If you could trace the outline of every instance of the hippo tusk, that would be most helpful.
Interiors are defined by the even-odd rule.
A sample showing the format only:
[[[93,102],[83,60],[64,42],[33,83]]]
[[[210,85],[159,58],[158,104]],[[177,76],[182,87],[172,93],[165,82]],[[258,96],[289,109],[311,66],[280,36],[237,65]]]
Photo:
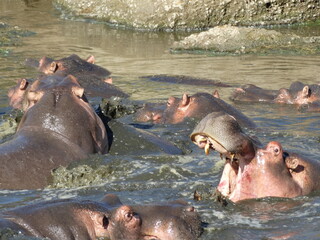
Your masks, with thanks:
[[[204,149],[205,149],[205,154],[208,155],[210,150],[210,144],[211,143],[207,142]]]

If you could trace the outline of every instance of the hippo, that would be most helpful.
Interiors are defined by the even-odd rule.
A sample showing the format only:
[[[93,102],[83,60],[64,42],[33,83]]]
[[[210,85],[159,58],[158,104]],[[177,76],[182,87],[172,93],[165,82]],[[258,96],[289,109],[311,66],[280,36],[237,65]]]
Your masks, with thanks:
[[[263,89],[252,84],[248,84],[234,90],[230,99],[234,101],[247,102],[261,102],[272,103],[293,104],[298,106],[311,104],[316,101],[320,100],[320,84],[314,84],[308,85],[298,81],[291,83],[289,89],[283,88],[276,90],[271,90]]]
[[[240,87],[241,88],[236,88],[233,92],[231,97],[229,98],[233,101],[250,102],[272,102],[276,97],[279,91],[275,90],[270,90],[264,89],[252,84],[247,84]]]
[[[42,57],[39,61],[32,59],[26,59],[25,63],[28,66],[35,67],[39,71],[47,75],[56,75],[64,77],[68,75],[72,75],[75,76],[80,84],[85,90],[86,95],[95,97],[97,96],[105,98],[109,98],[112,96],[116,96],[126,98],[130,96],[117,87],[112,84],[111,72],[104,68],[94,64],[95,59],[92,55],[85,60],[81,58],[78,55],[74,54],[68,57],[57,60],[52,59],[47,57]]]
[[[142,234],[141,239],[170,240],[191,240],[198,239],[203,232],[202,223],[200,217],[193,206],[188,205],[184,200],[179,199],[175,201],[164,203],[154,203],[147,205],[130,205],[131,208],[140,216],[142,221],[141,230]],[[106,194],[102,201],[109,205],[117,207],[122,206],[120,199],[115,194]]]
[[[90,105],[86,102],[83,94],[84,90],[79,84],[74,76],[67,76],[62,80],[56,76],[46,76],[52,80],[44,82],[57,81],[57,84],[48,84],[48,86],[37,89],[28,92],[26,98],[34,104],[23,115],[16,132],[12,139],[0,145],[0,162],[2,167],[0,170],[0,189],[33,189],[45,187],[48,183],[52,170],[60,166],[65,166],[73,161],[83,159],[94,153],[107,153],[109,148],[108,139],[105,126],[101,120]]]
[[[150,122],[148,121],[155,122],[155,123],[161,119],[163,115],[163,113],[166,107],[166,104],[162,103],[145,103],[142,107],[135,112],[133,119],[137,122]]]
[[[100,238],[114,240],[148,240],[152,239],[163,240],[192,240],[196,239],[201,235],[203,231],[201,219],[193,206],[187,205],[184,201],[179,200],[169,203],[160,203],[145,205],[123,205],[118,197],[113,194],[106,194],[102,202],[89,200],[63,199],[40,202],[6,211],[0,213],[0,229],[9,228],[22,234],[28,236],[47,238],[54,240],[63,239],[95,239]]]
[[[204,86],[208,86],[227,87],[231,87],[231,85],[214,80],[210,79],[199,78],[181,75],[172,75],[160,74],[158,75],[143,76],[139,78],[145,79],[149,79],[148,80],[161,82],[179,84],[191,85],[200,86],[198,85]]]
[[[242,126],[250,128],[255,128],[256,126],[254,122],[242,113],[232,106],[221,99],[217,91],[212,94],[200,92],[190,96],[186,94],[183,94],[182,98],[171,97],[168,99],[167,106],[163,113],[162,122],[175,124],[184,121],[185,118],[192,118],[201,119],[211,112],[217,112],[222,111],[227,113],[233,116],[240,122]]]
[[[201,120],[190,136],[191,140],[201,148],[204,148],[206,153],[211,149],[218,151],[226,160],[225,166],[217,190],[222,196],[234,202],[255,198],[274,197],[280,197],[291,198],[307,194],[320,189],[320,162],[312,159],[303,158],[297,154],[288,152],[284,150],[280,143],[275,141],[269,142],[265,148],[261,147],[261,143],[256,139],[247,135],[241,128],[239,124],[235,118],[225,113],[211,113]]]

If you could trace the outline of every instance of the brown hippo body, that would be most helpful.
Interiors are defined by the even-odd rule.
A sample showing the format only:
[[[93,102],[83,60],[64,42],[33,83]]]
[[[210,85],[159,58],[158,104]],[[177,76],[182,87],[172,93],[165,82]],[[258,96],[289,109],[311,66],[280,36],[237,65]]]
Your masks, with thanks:
[[[109,194],[104,197],[103,202],[70,199],[47,201],[21,207],[0,213],[0,229],[9,228],[28,236],[47,238],[54,240],[63,239],[87,240],[100,238],[114,240],[189,240],[197,239],[201,234],[203,230],[201,226],[202,223],[199,216],[193,207],[180,200],[169,203],[144,205],[123,205],[117,196],[112,194]]]
[[[245,85],[239,88],[235,89],[230,99],[234,101],[247,102],[265,102],[270,103],[291,104],[295,105],[299,107],[303,106],[306,108],[310,108],[310,111],[318,111],[314,102],[320,102],[320,84],[312,84],[308,85],[298,81],[291,83],[289,89],[283,88],[277,90],[273,90],[263,89],[251,84]]]
[[[114,96],[123,97],[128,97],[129,95],[124,92],[119,88],[112,84],[111,72],[104,68],[94,64],[95,60],[93,56],[91,56],[85,60],[74,54],[68,57],[56,60],[46,57],[41,58],[39,61],[32,59],[26,59],[26,65],[34,67],[39,71],[47,75],[55,75],[63,77],[70,75],[72,75],[76,77],[79,83],[85,90],[86,95],[95,97],[96,96],[107,98]]]
[[[124,206],[116,209],[109,207],[104,204],[97,202],[85,200],[80,201],[71,199],[65,199],[63,200],[56,200],[37,203],[3,212],[0,216],[0,228],[9,228],[24,235],[42,238],[47,238],[53,240],[69,239],[80,240],[94,240],[101,237],[105,239],[120,240],[139,239],[141,224],[141,220],[139,216],[135,214],[130,207]],[[125,236],[124,238],[113,238],[113,231],[118,231],[121,227]]]
[[[191,135],[191,139],[200,147],[206,149],[207,154],[209,148],[216,150],[226,157],[226,163],[217,190],[225,197],[235,202],[247,199],[269,197],[294,197],[307,194],[320,189],[320,164],[317,160],[312,160],[284,151],[280,143],[276,142],[270,142],[265,148],[261,148],[259,142],[253,139],[243,132],[236,119],[226,114],[222,114],[212,113],[207,116],[200,122]]]
[[[88,103],[82,99],[83,89],[79,85],[74,77],[70,76],[57,84],[53,84],[46,88],[42,88],[38,91],[29,91],[26,97],[33,104],[24,114],[16,132],[12,139],[0,146],[0,162],[3,167],[0,170],[0,188],[18,189],[27,188],[38,188],[46,186],[48,183],[47,179],[50,175],[51,170],[62,165],[66,165],[72,161],[82,159],[93,153],[104,153],[108,151],[108,140],[106,134],[106,130],[102,122]]]

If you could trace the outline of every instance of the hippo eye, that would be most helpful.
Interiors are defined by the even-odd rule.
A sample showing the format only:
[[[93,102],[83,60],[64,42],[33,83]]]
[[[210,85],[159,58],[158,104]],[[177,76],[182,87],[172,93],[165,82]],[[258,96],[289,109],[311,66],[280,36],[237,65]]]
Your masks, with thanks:
[[[127,212],[126,214],[125,212],[125,217],[126,221],[130,221],[133,217],[133,216],[132,212]]]
[[[276,147],[275,146],[274,151],[277,155],[279,153],[279,149],[280,148]]]
[[[169,105],[171,104],[168,100],[167,105],[167,106],[171,106]]]

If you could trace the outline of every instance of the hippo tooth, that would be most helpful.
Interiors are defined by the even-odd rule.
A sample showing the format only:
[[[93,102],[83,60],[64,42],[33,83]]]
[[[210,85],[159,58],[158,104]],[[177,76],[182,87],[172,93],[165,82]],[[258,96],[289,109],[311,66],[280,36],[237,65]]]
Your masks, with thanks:
[[[209,153],[210,148],[210,144],[211,143],[207,142],[204,149],[205,149],[205,154],[208,155]]]
[[[231,160],[232,163],[234,160],[234,158],[236,154],[232,153],[230,154]]]

